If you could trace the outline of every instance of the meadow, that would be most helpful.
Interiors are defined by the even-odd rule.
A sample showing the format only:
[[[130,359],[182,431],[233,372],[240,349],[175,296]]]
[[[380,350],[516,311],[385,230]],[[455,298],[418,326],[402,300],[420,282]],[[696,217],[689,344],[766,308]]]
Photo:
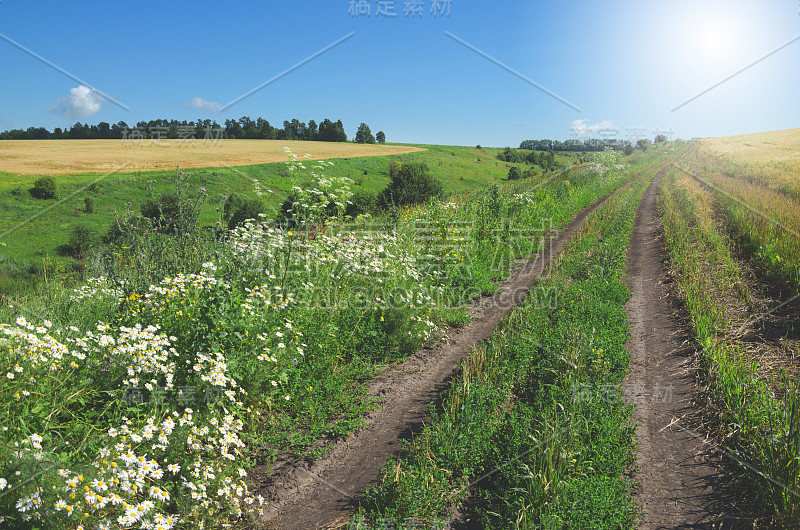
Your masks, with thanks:
[[[6,290],[0,310],[0,516],[15,529],[258,527],[266,501],[254,485],[254,470],[268,477],[280,461],[315,461],[364,424],[365,414],[383,404],[367,392],[370,381],[470,320],[469,304],[495,291],[515,267],[541,249],[542,238],[566,226],[583,209],[606,197],[534,287],[559,294],[548,302],[533,296],[508,314],[489,340],[474,347],[432,408],[429,421],[387,465],[349,523],[363,529],[410,519],[428,525],[465,510],[484,528],[635,528],[642,515],[635,498],[636,436],[623,384],[629,371],[626,261],[640,199],[657,172],[665,174],[658,193],[666,256],[697,355],[696,363],[710,436],[727,456],[724,476],[749,499],[748,512],[762,526],[788,526],[800,512],[795,492],[800,484],[800,410],[794,306],[777,307],[798,290],[797,209],[791,150],[797,134],[781,132],[757,140],[773,150],[756,158],[739,146],[752,137],[661,144],[625,157],[608,149],[579,164],[575,156],[557,156],[561,168],[544,174],[535,166],[528,178],[506,181],[511,164],[497,160],[498,148],[410,145],[405,153],[349,156],[333,160],[282,152],[285,162],[116,174],[92,185],[95,173],[59,175],[61,198],[43,202],[27,193],[36,176],[3,174],[0,217],[6,226],[48,204],[53,208],[3,237],[4,281],[13,288],[13,271],[43,260],[34,289]],[[378,192],[390,182],[389,164],[424,162],[446,195],[351,218],[343,212],[359,191]],[[295,198],[291,223],[274,223],[271,213],[229,229],[220,221],[224,203],[232,193],[262,200],[275,215],[290,192]],[[79,262],[56,255],[66,231],[83,222],[99,233],[118,220],[117,239]],[[140,215],[142,203],[172,189],[180,199],[176,217]],[[94,213],[80,211],[86,196],[96,199]]]
[[[327,156],[345,156],[348,152],[358,156],[337,159],[327,170],[330,176],[353,178],[355,191],[378,193],[389,181],[389,162],[426,162],[432,175],[442,183],[447,193],[456,193],[505,180],[511,164],[496,160],[498,149],[439,146],[370,146],[324,142],[276,143],[264,140],[226,140],[216,147],[195,147],[200,154],[219,151],[231,153],[230,164],[190,169],[181,158],[185,148],[173,148],[170,156],[175,157],[164,170],[121,171],[109,175],[76,171],[56,177],[61,198],[48,200],[34,198],[30,193],[38,174],[0,173],[0,226],[2,235],[0,253],[0,295],[29,288],[46,270],[49,275],[79,276],[83,264],[64,258],[60,250],[77,226],[85,227],[88,233],[98,238],[106,234],[115,219],[128,211],[139,213],[143,203],[173,189],[176,166],[190,176],[196,192],[203,190],[206,207],[200,213],[199,223],[206,226],[216,226],[225,197],[234,194],[259,200],[270,218],[274,218],[294,185],[305,185],[303,174],[289,172],[283,147],[299,148],[299,156],[314,150],[311,161],[315,162]],[[75,142],[54,140],[38,142],[51,151],[38,160],[60,160],[62,155]],[[141,148],[125,148],[124,152],[138,164],[160,155],[160,146],[145,146]],[[85,159],[104,156],[98,146],[111,142],[111,154],[122,148],[119,140],[74,141],[92,147]],[[237,153],[252,161],[262,156],[276,161],[274,152],[279,143],[281,161],[254,165],[235,165],[244,162]],[[36,141],[3,141],[0,152],[13,152],[18,147],[8,150],[5,144],[37,144]],[[92,200],[93,212],[86,211],[86,198]],[[559,157],[561,163],[572,164],[572,158]],[[0,163],[0,170],[6,171],[6,166]]]
[[[797,177],[800,172],[800,129],[790,130],[702,141],[695,152],[683,162],[683,166],[705,185],[714,189],[721,211],[732,226],[743,247],[787,289],[796,292],[800,286],[800,215],[800,182]]]
[[[376,404],[364,398],[365,381],[415,350],[444,326],[463,324],[468,318],[463,304],[495,289],[517,260],[535,250],[527,236],[546,219],[556,227],[566,224],[576,211],[617,186],[624,175],[582,169],[559,171],[545,177],[491,185],[420,206],[397,209],[385,216],[348,223],[317,206],[348,199],[352,180],[337,175],[330,162],[307,161],[292,155],[287,167],[308,178],[298,225],[285,227],[257,219],[230,231],[208,232],[202,222],[208,191],[187,172],[173,171],[171,183],[184,201],[179,218],[148,220],[127,207],[121,215],[121,239],[97,260],[104,274],[77,285],[67,285],[58,277],[46,277],[35,295],[8,297],[2,309],[3,361],[0,505],[2,518],[21,528],[216,527],[246,520],[260,509],[263,498],[249,491],[246,478],[253,463],[289,452],[315,457],[325,448],[317,442],[342,436],[361,425],[360,416]],[[435,149],[432,170],[481,164],[468,149]],[[505,173],[505,164],[487,160],[490,179]],[[175,235],[162,235],[164,223],[175,223]]]
[[[661,203],[665,238],[684,305],[691,321],[694,339],[700,353],[701,388],[709,403],[708,419],[718,443],[727,458],[731,484],[740,489],[740,496],[752,498],[751,515],[768,526],[783,527],[795,526],[800,509],[797,492],[800,485],[800,415],[800,391],[796,359],[800,349],[797,333],[797,305],[794,301],[798,286],[798,245],[797,154],[798,130],[704,140],[673,167],[661,187]]]

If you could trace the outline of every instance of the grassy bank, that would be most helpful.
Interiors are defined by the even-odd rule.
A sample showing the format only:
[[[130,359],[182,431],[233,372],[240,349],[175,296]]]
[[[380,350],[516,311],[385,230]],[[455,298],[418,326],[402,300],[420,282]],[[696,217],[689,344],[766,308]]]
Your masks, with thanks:
[[[141,207],[147,200],[174,189],[175,166],[163,171],[120,172],[107,175],[91,173],[56,176],[61,198],[45,200],[34,198],[29,192],[38,176],[0,173],[0,221],[4,234],[0,243],[0,294],[8,294],[29,288],[45,275],[80,278],[82,269],[92,264],[64,257],[62,247],[79,224],[96,237],[104,235],[116,217],[130,210],[139,216]],[[427,164],[433,177],[442,183],[447,193],[456,194],[505,180],[511,164],[495,159],[499,149],[428,145],[421,151],[403,154],[336,159],[326,172],[331,177],[350,177],[354,182],[353,191],[379,192],[389,181],[389,163],[393,161],[423,162]],[[304,176],[290,171],[284,162],[243,166],[224,166],[186,170],[195,193],[205,189],[205,206],[198,221],[203,226],[215,226],[225,197],[232,194],[260,200],[268,217],[273,218],[294,185],[305,185]],[[93,212],[86,211],[86,198],[93,202]],[[52,141],[59,146],[68,146],[68,141]],[[564,164],[571,165],[571,159],[559,157]]]

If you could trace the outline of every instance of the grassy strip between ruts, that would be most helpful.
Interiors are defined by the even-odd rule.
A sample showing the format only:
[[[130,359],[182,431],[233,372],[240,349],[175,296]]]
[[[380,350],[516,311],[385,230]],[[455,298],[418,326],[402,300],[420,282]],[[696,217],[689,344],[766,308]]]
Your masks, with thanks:
[[[380,485],[367,492],[360,511],[351,521],[351,528],[371,528],[401,521],[438,522],[452,508],[471,495],[483,527],[602,528],[632,527],[637,515],[629,495],[631,483],[624,473],[633,463],[634,438],[629,406],[624,403],[620,388],[630,360],[624,344],[629,332],[624,306],[630,295],[622,279],[626,269],[626,252],[638,204],[656,169],[649,169],[593,213],[535,289],[557,289],[557,304],[539,305],[535,296],[511,313],[487,344],[478,346],[462,364],[462,373],[432,413],[432,420],[399,459],[389,460]]]
[[[748,305],[750,295],[735,258],[730,240],[714,218],[714,193],[706,190],[686,173],[674,167],[663,181],[660,194],[664,231],[672,263],[676,270],[678,283],[691,318],[695,339],[702,348],[702,361],[711,400],[721,410],[719,427],[728,452],[735,457],[743,484],[779,527],[796,526],[800,509],[800,401],[798,382],[784,375],[772,379],[747,355],[743,346],[731,335],[733,320],[728,304]],[[731,206],[723,200],[722,208]]]

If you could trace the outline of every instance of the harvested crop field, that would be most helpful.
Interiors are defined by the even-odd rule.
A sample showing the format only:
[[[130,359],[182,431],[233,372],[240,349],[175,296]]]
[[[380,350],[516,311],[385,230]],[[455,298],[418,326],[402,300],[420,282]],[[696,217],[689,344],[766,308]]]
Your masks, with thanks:
[[[270,140],[203,140],[185,141],[172,139],[154,140],[145,139],[140,141],[102,140],[5,140],[0,143],[0,171],[23,174],[46,174],[61,175],[92,172],[104,173],[116,170],[125,165],[127,171],[142,171],[174,169],[178,164],[183,168],[216,167],[223,165],[237,166],[279,162],[287,160],[283,147],[287,147],[301,158],[308,153],[313,160],[341,158],[391,155],[425,150],[417,147],[392,145]]]

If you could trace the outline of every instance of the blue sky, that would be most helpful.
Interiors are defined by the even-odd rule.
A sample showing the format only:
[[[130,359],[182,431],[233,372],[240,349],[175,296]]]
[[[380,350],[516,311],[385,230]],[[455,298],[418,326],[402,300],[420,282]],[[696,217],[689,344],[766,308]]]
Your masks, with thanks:
[[[278,127],[286,119],[342,119],[351,138],[361,121],[386,132],[388,141],[491,146],[517,145],[523,139],[644,135],[652,138],[656,131],[672,132],[675,137],[717,136],[800,127],[800,39],[681,108],[674,108],[800,35],[800,2],[794,0],[747,1],[568,1],[553,3],[526,1],[430,0],[355,1],[369,6],[370,15],[350,13],[351,0],[300,1],[152,2],[1,0],[0,32],[130,109],[124,109],[0,38],[0,130],[32,126],[65,127],[77,121],[95,123],[169,118],[173,119],[264,117]],[[353,32],[348,39],[220,113],[219,108]],[[580,109],[574,109],[485,57],[489,56]],[[405,17],[406,6],[420,5],[423,14]],[[381,5],[395,10],[397,17],[377,16]]]

